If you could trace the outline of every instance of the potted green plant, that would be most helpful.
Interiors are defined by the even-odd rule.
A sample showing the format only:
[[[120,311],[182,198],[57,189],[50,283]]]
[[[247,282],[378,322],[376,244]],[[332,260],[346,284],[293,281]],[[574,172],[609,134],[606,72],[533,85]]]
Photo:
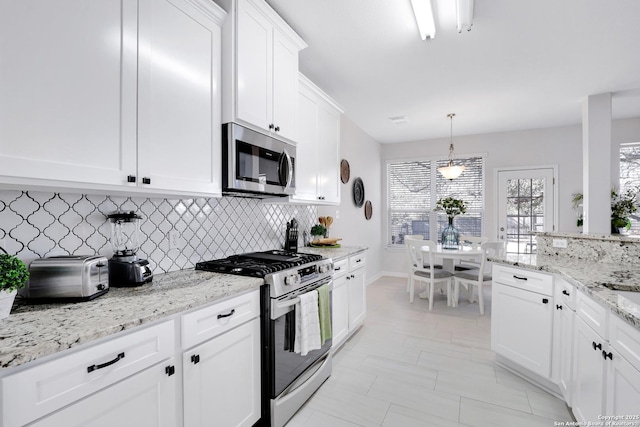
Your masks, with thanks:
[[[435,211],[444,211],[448,218],[448,225],[443,230],[441,236],[442,249],[457,249],[459,245],[459,231],[453,226],[453,219],[458,215],[466,214],[466,205],[464,201],[460,199],[456,199],[451,197],[446,197],[448,198],[440,199],[436,202]]]
[[[26,266],[21,260],[14,256],[8,254],[4,249],[0,247],[1,252],[0,255],[0,319],[8,317],[10,313],[16,294],[18,289],[23,288],[29,276],[28,270]]]
[[[312,237],[311,241],[313,242],[313,241],[326,237],[327,231],[326,227],[320,224],[317,224],[312,226],[310,233]]]
[[[612,204],[611,202],[611,219],[612,233],[626,234],[631,227],[630,216],[637,211],[636,200],[638,192],[636,189],[627,189],[625,192],[618,194],[616,190],[612,188],[611,193]]]

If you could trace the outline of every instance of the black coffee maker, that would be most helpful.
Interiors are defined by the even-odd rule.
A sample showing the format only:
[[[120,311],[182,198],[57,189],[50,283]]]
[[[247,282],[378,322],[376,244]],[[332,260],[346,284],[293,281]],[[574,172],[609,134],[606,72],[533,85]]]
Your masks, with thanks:
[[[153,274],[146,259],[139,259],[136,254],[140,247],[139,234],[139,222],[142,218],[133,211],[117,211],[107,216],[111,226],[111,243],[114,254],[108,263],[109,279],[109,285],[115,287],[126,287],[139,286],[151,282],[153,278]]]

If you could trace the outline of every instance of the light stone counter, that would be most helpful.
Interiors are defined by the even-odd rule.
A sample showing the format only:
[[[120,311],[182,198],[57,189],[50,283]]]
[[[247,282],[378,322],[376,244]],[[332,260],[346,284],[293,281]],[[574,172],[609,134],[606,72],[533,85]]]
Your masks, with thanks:
[[[108,293],[92,301],[77,303],[30,305],[17,301],[9,317],[0,321],[0,374],[4,369],[13,367],[125,330],[155,321],[162,318],[257,289],[264,283],[263,279],[206,272],[190,269],[169,273],[156,275],[151,284],[133,288],[110,288]]]
[[[321,255],[325,258],[330,258],[334,261],[342,259],[346,257],[360,253],[365,251],[369,248],[365,247],[353,246],[343,246],[336,248],[326,247],[328,248],[318,247],[312,247],[308,246],[306,247],[302,247],[298,249],[299,252],[315,254]]]
[[[640,330],[640,305],[618,294],[614,290],[619,290],[640,292],[640,266],[633,266],[557,257],[537,254],[537,256],[528,256],[529,260],[525,262],[511,261],[490,258],[492,262],[561,275],[568,281],[591,296],[596,301],[608,308],[612,312]]]

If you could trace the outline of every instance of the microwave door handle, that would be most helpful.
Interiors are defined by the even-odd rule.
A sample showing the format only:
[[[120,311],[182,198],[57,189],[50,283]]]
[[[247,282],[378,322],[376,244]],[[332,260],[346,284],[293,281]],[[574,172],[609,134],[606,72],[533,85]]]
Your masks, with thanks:
[[[290,186],[293,178],[293,163],[291,158],[286,149],[284,149],[281,157],[280,166],[282,172],[282,168],[284,163],[283,160],[286,161],[286,178],[280,173],[281,184],[286,190]]]

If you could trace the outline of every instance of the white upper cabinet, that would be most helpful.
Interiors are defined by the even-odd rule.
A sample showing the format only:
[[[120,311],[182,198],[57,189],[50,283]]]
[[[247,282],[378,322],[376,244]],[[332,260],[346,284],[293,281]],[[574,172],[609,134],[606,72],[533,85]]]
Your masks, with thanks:
[[[90,6],[83,0],[50,1],[46,0],[0,1],[0,172],[2,183],[25,177],[37,179],[106,184],[122,184],[136,169],[136,58],[137,8],[135,3],[110,0],[92,1]]]
[[[237,122],[296,141],[295,115],[298,89],[298,52],[307,45],[263,0],[218,0],[231,15],[225,26],[223,37],[224,49],[223,53],[224,63],[223,80],[225,86],[223,92],[223,122]]]
[[[221,116],[221,27],[226,14],[221,8],[206,0],[147,0],[133,1],[101,0],[94,1],[72,0],[58,1],[33,0],[0,2],[0,165],[0,183],[12,185],[82,189],[134,193],[201,194],[216,195],[221,193],[220,128]]]
[[[221,195],[221,28],[224,12],[210,2],[204,3],[187,0],[140,0],[139,37],[138,141],[138,180],[150,179],[149,188]]]
[[[298,105],[296,117],[297,133],[296,184],[296,194],[293,199],[299,201],[310,202],[318,204],[340,204],[339,158],[340,124],[342,110],[322,91],[304,76],[300,74],[300,88],[298,98]]]

